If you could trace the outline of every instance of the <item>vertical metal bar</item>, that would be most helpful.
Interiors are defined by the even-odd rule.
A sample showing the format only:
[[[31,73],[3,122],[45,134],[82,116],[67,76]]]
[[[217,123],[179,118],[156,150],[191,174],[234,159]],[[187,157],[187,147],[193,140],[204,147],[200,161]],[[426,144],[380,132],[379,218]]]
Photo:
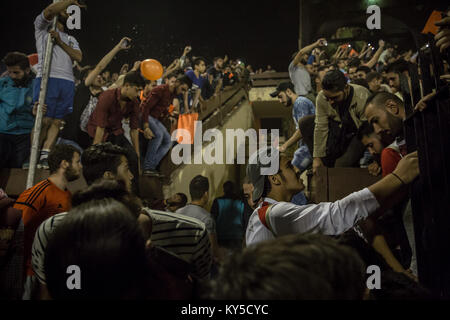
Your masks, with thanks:
[[[299,49],[300,51],[303,47],[303,29],[304,31],[303,22],[303,13],[304,5],[303,0],[299,0],[299,38],[298,43],[299,45]]]
[[[42,124],[43,114],[43,107],[45,103],[47,93],[48,81],[50,73],[51,64],[52,60],[54,43],[50,35],[49,34],[47,41],[46,49],[45,53],[41,84],[39,98],[39,102],[36,119],[33,131],[33,138],[31,150],[30,161],[30,166],[27,179],[27,183],[26,188],[29,189],[34,185],[34,181],[38,155],[39,149],[39,143]],[[55,16],[52,23],[52,27],[53,31],[56,27],[57,21],[57,16]],[[53,3],[59,2],[61,0],[53,0]]]

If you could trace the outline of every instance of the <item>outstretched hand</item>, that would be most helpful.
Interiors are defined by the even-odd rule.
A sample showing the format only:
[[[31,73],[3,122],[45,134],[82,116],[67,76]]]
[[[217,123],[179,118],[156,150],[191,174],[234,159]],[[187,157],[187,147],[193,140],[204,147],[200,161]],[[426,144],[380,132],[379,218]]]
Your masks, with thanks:
[[[183,55],[185,56],[191,52],[192,51],[192,47],[190,46],[186,46],[184,50],[184,51]]]
[[[445,50],[450,47],[450,17],[447,17],[435,23],[435,25],[439,27],[439,30],[435,37],[436,45],[436,46],[440,48],[440,50],[441,54]]]
[[[131,38],[125,37],[123,38],[122,38],[117,46],[118,46],[119,50],[127,50],[131,48]]]
[[[325,38],[320,38],[320,39],[316,41],[316,46],[325,46],[327,41]]]
[[[395,171],[394,172],[397,176],[401,178],[404,183],[407,184],[411,183],[416,178],[417,178],[420,172],[419,169],[419,163],[418,152],[414,152],[414,153],[409,154],[402,159],[399,163]]]
[[[134,72],[139,70],[140,69],[141,61],[136,61],[134,64],[133,69],[132,67],[132,71],[134,71]]]

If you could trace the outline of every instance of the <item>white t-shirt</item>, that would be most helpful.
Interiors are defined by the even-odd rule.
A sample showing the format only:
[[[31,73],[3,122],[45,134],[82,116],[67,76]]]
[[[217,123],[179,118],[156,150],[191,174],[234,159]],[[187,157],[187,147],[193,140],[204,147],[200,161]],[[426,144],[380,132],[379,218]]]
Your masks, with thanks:
[[[250,217],[246,233],[246,242],[247,246],[253,245],[263,241],[274,239],[275,237],[293,234],[314,233],[321,233],[327,235],[339,235],[350,229],[359,221],[366,218],[370,214],[376,211],[380,206],[374,195],[367,188],[352,194],[341,200],[331,203],[324,203],[301,206],[285,202],[278,202],[269,198],[265,198],[263,202],[273,205],[266,211],[265,220],[270,229],[263,225],[260,219],[259,214],[262,204],[256,209]]]
[[[312,91],[312,87],[310,74],[309,73],[306,69],[305,67],[299,67],[294,65],[293,61],[289,66],[289,73],[291,80],[295,87],[295,91],[297,95],[301,95],[302,96],[306,95],[310,92]]]
[[[73,67],[73,62],[69,55],[58,45],[54,45],[53,52],[50,74],[51,79],[52,78],[62,79],[74,82]],[[42,77],[42,72],[47,42],[49,35],[49,26],[51,26],[52,22],[45,19],[43,11],[35,20],[34,24],[35,26],[35,32],[36,46],[39,59],[39,62],[37,66],[37,76],[38,78]],[[73,37],[63,32],[58,31],[61,39],[65,43],[76,50],[80,50],[77,40]]]

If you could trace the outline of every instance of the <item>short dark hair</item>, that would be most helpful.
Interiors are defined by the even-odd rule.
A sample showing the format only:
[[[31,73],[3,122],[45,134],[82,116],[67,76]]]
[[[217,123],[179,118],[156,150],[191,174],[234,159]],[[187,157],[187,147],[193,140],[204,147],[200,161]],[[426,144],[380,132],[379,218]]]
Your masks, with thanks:
[[[182,75],[177,78],[177,80],[180,84],[184,84],[188,85],[189,88],[191,88],[193,84],[192,80],[188,77],[186,75]]]
[[[369,90],[370,88],[367,81],[364,79],[357,79],[350,81],[354,84],[362,86]]]
[[[371,72],[371,69],[368,67],[364,65],[360,66],[359,66],[356,71],[357,72],[362,71],[366,73],[366,75]]]
[[[94,145],[85,150],[83,153],[81,161],[83,166],[83,175],[86,181],[89,185],[102,178],[105,172],[109,171],[117,175],[117,169],[121,163],[121,157],[123,156],[127,158],[128,155],[126,149],[115,145],[109,142],[105,143]]]
[[[375,79],[380,80],[378,79],[382,79],[382,75],[379,73],[375,71],[371,72],[366,75],[366,80],[368,83],[374,80]]]
[[[213,60],[214,65],[218,60],[222,59],[223,61],[223,58],[221,57],[215,57]]]
[[[374,133],[374,129],[372,125],[367,121],[364,121],[358,130],[357,135],[357,139],[361,141],[363,138],[364,137],[368,137]]]
[[[145,83],[144,79],[139,72],[135,71],[130,71],[132,72],[128,72],[125,76],[123,85],[124,84],[125,86],[127,84],[131,86],[141,87],[145,87]]]
[[[10,52],[4,57],[3,62],[7,67],[19,66],[23,71],[30,68],[30,63],[28,58],[25,54],[18,52]]]
[[[53,147],[48,156],[48,161],[50,173],[52,174],[57,172],[61,165],[62,161],[66,161],[71,165],[75,153],[81,154],[80,153],[74,146],[64,144],[60,144]]]
[[[370,104],[372,104],[377,107],[383,107],[383,109],[385,105],[388,100],[392,100],[399,106],[403,107],[404,105],[403,101],[397,96],[394,94],[386,92],[380,92],[369,97],[366,103],[366,107]]]
[[[386,66],[386,72],[388,73],[392,72],[395,73],[400,74],[403,72],[408,70],[409,69],[408,64],[409,63],[402,59],[391,63]]]
[[[336,299],[343,300],[362,299],[365,291],[365,271],[364,264],[355,251],[349,247],[340,245],[334,240],[326,236],[318,234],[297,234],[282,237],[247,248],[241,253],[235,254],[224,263],[220,269],[218,278],[210,284],[210,298],[217,300],[330,300]]]
[[[361,60],[358,58],[351,58],[348,63],[347,65],[349,68],[352,67],[359,67],[361,64]]]
[[[79,206],[90,201],[103,199],[108,198],[114,199],[126,206],[129,211],[137,218],[139,217],[141,211],[142,205],[140,199],[135,196],[128,191],[125,185],[122,181],[104,179],[96,182],[91,185],[85,190],[80,191],[74,194],[72,198],[72,207],[74,208]]]
[[[322,84],[323,89],[325,90],[334,92],[343,91],[347,85],[347,81],[348,81],[344,74],[339,70],[332,70],[328,72],[327,72],[323,79]]]
[[[137,299],[145,298],[146,267],[145,239],[140,229],[137,221],[124,205],[112,198],[93,200],[82,204],[71,210],[49,239],[45,254],[44,264],[49,292],[52,298],[56,300],[79,299]],[[70,290],[67,285],[67,268],[73,265],[78,266],[81,271],[81,290]]]
[[[186,195],[183,193],[178,193],[175,195],[178,195],[181,199],[180,207],[185,207],[187,203],[188,199]]]
[[[198,200],[199,200],[203,197],[205,193],[209,191],[209,182],[207,178],[200,175],[194,178],[190,183],[189,188],[190,194],[193,201]]]
[[[319,66],[317,70],[318,70],[318,72],[324,71],[325,70],[331,67],[329,66],[331,65],[326,65],[322,66]]]
[[[232,181],[228,181],[224,183],[223,187],[224,195],[227,197],[231,197],[231,198],[235,197],[236,191],[235,185]]]
[[[177,78],[181,76],[182,75],[184,75],[184,73],[182,73],[174,71],[174,72],[171,73],[167,75],[164,79]]]
[[[205,59],[201,57],[197,57],[193,62],[194,67],[200,65],[201,62],[204,62],[206,65],[206,61]]]

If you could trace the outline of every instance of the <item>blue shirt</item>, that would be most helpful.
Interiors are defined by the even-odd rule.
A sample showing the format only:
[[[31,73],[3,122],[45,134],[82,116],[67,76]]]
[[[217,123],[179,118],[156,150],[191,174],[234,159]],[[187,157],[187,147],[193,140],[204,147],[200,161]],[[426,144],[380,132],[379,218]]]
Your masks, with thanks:
[[[299,130],[299,120],[304,117],[310,115],[315,115],[315,107],[313,103],[307,98],[305,97],[299,96],[296,100],[293,106],[293,118],[296,126],[296,130]],[[309,154],[309,150],[307,146],[303,141],[304,140],[300,140],[299,145],[299,149],[303,149],[302,150],[305,154]]]
[[[192,70],[190,70],[186,72],[186,76],[192,80],[193,84],[193,89],[196,89],[196,87],[202,89],[205,83],[206,79],[201,76],[197,77],[194,71]]]
[[[33,86],[34,80],[29,82],[26,87],[16,87],[14,81],[9,77],[0,78],[0,133],[4,134],[19,135],[31,133],[34,123],[35,118],[32,114],[32,110],[33,106],[32,102],[33,94]]]
[[[307,98],[302,96],[299,96],[294,103],[293,108],[293,118],[296,125],[296,126],[297,131],[299,129],[299,125],[298,123],[300,119],[306,116],[311,115],[315,115],[315,107],[313,103]]]
[[[218,239],[223,240],[239,240],[243,239],[245,231],[244,228],[244,204],[241,200],[237,199],[233,199],[222,197],[214,200],[211,212],[216,221],[216,227]]]

